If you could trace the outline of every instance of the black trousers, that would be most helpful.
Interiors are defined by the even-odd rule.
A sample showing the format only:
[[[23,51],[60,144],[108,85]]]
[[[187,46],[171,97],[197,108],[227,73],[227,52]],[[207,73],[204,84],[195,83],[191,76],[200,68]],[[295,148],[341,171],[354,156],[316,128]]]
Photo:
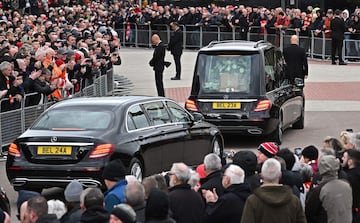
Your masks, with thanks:
[[[181,76],[181,54],[174,54],[173,56],[175,64],[176,70],[176,75],[174,75],[178,78],[182,77]]]
[[[340,62],[345,62],[343,61],[342,52],[343,44],[343,40],[336,40],[332,39],[331,57],[333,63],[334,62],[336,61],[336,56],[335,58],[336,52],[336,50],[338,55],[339,61]]]
[[[161,71],[155,70],[155,81],[158,94],[158,96],[165,96],[163,82],[163,70]]]

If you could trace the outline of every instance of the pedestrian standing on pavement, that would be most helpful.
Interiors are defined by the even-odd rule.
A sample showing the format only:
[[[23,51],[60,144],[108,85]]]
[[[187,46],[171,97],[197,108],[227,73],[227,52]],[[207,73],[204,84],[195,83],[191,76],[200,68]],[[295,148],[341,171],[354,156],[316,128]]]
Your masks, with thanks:
[[[222,184],[225,189],[223,196],[218,196],[216,189],[210,190],[202,190],[203,196],[206,200],[206,209],[205,214],[204,223],[216,223],[220,222],[225,223],[236,223],[240,222],[245,202],[248,197],[251,193],[249,184],[244,183],[245,174],[243,170],[238,166],[231,163],[226,169],[223,175],[222,180]]]
[[[191,189],[190,185],[187,183],[190,178],[191,173],[189,168],[186,164],[182,163],[174,163],[169,173],[170,177],[170,186],[169,193],[170,207],[172,214],[172,218],[178,223],[197,223],[202,222],[202,220],[205,208],[205,205],[200,194]]]
[[[260,144],[257,150],[257,162],[258,166],[257,167],[257,171],[260,173],[262,169],[262,166],[265,161],[270,158],[272,158],[276,155],[279,150],[279,148],[277,144],[273,142],[265,142]]]
[[[177,22],[171,22],[170,25],[171,29],[174,31],[171,36],[168,44],[168,48],[173,56],[175,64],[176,69],[176,73],[175,77],[172,77],[171,80],[180,80],[181,78],[181,57],[183,50],[183,34]]]
[[[145,220],[145,207],[146,203],[145,198],[145,190],[143,185],[138,181],[134,181],[132,182],[128,182],[128,183],[125,190],[125,195],[126,203],[132,207],[136,214],[136,218],[138,222],[144,222]]]
[[[125,190],[127,183],[126,178],[125,180],[126,171],[124,165],[120,159],[117,159],[110,161],[105,167],[102,174],[105,184],[108,190],[104,193],[105,209],[109,212],[111,212],[114,206],[121,203],[125,203]]]
[[[110,214],[104,207],[104,196],[102,192],[99,188],[89,188],[89,190],[85,189],[84,200],[82,208],[84,209],[84,213],[82,214],[80,222],[83,223],[108,223],[110,218]]]
[[[67,213],[66,213],[60,218],[61,223],[66,223],[79,222],[83,211],[80,206],[80,196],[83,190],[83,187],[81,183],[77,180],[72,180],[66,187],[64,192],[65,202],[66,200]]]
[[[55,214],[48,214],[48,207],[47,200],[42,196],[38,196],[32,198],[28,200],[27,207],[27,217],[29,223],[33,223],[37,222],[38,223],[42,222],[53,223],[60,223],[60,222]]]
[[[291,45],[283,49],[284,58],[286,63],[285,73],[286,77],[290,80],[291,83],[294,83],[295,78],[299,78],[303,80],[304,81],[308,76],[308,63],[306,54],[305,49],[299,46],[299,39],[297,35],[292,35],[290,41]]]
[[[263,182],[262,186],[254,190],[253,194],[249,196],[246,201],[242,216],[241,223],[257,223],[261,222],[272,223],[305,223],[306,220],[300,200],[293,194],[291,189],[289,186],[278,184],[281,177],[281,164],[277,160],[270,158],[263,163],[261,174]]]
[[[222,172],[222,166],[220,157],[216,154],[215,153],[211,153],[207,155],[206,155],[204,159],[204,167],[206,175],[206,177],[200,180],[201,186],[199,189],[199,192],[202,193],[202,190],[208,190],[213,191],[214,187],[216,190],[216,192],[218,196],[222,196],[225,188],[223,187],[222,180],[223,173]]]
[[[334,155],[325,155],[320,158],[319,163],[319,172],[322,177],[320,184],[309,192],[306,198],[305,210],[307,221],[309,223],[324,223],[331,222],[352,223],[352,208],[353,200],[351,187],[348,182],[340,179],[338,179],[339,161]]]
[[[360,151],[352,149],[347,149],[343,154],[342,161],[342,165],[343,169],[347,175],[348,181],[350,185],[352,188],[353,202],[353,206],[352,210],[353,214],[353,223],[359,223],[360,221],[360,215],[359,211],[360,207]]]
[[[153,69],[155,72],[155,79],[158,96],[165,96],[163,82],[163,78],[164,64],[165,52],[165,47],[160,38],[158,34],[154,34],[151,39],[153,44],[155,45],[155,47],[152,59],[150,60],[149,65],[153,67]]]
[[[238,165],[239,166],[244,170],[245,174],[245,178],[244,182],[249,184],[250,186],[251,191],[252,191],[257,188],[261,185],[260,178],[260,174],[256,173],[257,163],[257,158],[254,152],[250,151],[240,151],[236,153],[235,154],[232,160],[232,164]]]
[[[341,17],[341,10],[336,9],[338,10],[335,10],[335,16],[333,20],[331,20],[330,28],[331,30],[331,37],[332,41],[331,54],[332,64],[336,66],[336,58],[335,56],[337,51],[337,53],[339,61],[339,65],[346,65],[346,64],[343,59],[342,51],[343,47],[344,34],[346,30],[345,22]]]

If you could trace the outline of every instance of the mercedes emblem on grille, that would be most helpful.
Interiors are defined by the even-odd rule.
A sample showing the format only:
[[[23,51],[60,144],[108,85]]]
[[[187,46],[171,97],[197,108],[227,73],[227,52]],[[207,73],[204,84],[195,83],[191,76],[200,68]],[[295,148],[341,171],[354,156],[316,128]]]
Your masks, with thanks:
[[[51,142],[57,142],[58,138],[56,136],[52,136],[54,137],[51,137]]]

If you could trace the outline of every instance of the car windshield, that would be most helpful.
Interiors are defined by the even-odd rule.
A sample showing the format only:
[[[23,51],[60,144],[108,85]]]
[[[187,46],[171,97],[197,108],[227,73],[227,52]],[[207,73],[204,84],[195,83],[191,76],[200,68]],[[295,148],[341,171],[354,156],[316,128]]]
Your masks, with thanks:
[[[200,54],[198,58],[196,74],[197,74],[199,82],[200,93],[206,94],[217,93],[249,93],[251,90],[251,79],[257,71],[256,66],[259,66],[259,54],[241,54],[227,54]]]
[[[38,130],[87,130],[92,129],[96,130],[108,128],[111,122],[112,118],[112,113],[105,111],[100,111],[78,110],[71,110],[65,109],[67,110],[54,110],[48,112],[44,115],[33,125],[31,129]]]

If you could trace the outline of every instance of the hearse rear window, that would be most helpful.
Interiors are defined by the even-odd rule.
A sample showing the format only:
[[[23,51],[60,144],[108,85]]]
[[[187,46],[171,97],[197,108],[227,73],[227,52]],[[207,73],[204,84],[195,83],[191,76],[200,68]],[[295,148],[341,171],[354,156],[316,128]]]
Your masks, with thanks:
[[[200,91],[203,93],[250,93],[251,76],[255,74],[253,74],[253,64],[259,59],[259,54],[250,54],[246,55],[232,54],[215,54],[217,55],[200,54],[198,59],[197,74],[199,75],[200,87]]]

